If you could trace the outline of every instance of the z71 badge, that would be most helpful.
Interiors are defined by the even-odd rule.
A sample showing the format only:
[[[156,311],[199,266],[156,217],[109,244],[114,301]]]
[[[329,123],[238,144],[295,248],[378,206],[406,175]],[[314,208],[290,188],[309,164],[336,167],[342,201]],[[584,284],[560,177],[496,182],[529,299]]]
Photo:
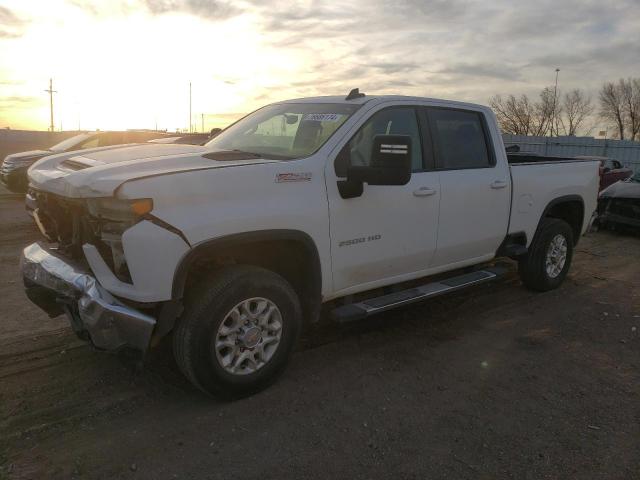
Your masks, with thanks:
[[[375,235],[371,235],[367,237],[362,237],[358,238],[339,242],[339,247],[348,246],[365,243],[367,242],[374,241],[381,239],[381,234],[377,234]]]

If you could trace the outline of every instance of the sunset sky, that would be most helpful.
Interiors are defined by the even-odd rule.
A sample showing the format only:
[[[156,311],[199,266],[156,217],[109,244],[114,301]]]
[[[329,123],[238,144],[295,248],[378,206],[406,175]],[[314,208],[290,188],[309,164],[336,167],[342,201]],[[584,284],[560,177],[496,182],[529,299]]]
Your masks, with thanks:
[[[48,79],[54,77],[55,128],[74,129],[159,128],[172,130],[188,128],[189,80],[193,86],[193,124],[200,130],[202,113],[206,114],[205,127],[221,126],[267,102],[300,96],[345,94],[355,86],[368,93],[391,93],[449,98],[484,103],[495,93],[536,94],[542,87],[553,84],[556,66],[561,69],[559,83],[561,90],[582,87],[594,95],[603,81],[640,74],[640,6],[637,0],[542,0],[536,1],[496,0],[312,1],[124,0],[0,0],[0,127],[46,130],[49,124]]]

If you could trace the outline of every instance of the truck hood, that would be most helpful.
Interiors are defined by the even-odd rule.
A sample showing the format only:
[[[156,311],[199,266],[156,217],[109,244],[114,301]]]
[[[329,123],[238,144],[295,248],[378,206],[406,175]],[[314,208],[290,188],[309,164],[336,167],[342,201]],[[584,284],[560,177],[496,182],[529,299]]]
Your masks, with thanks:
[[[619,181],[611,185],[602,191],[600,196],[603,197],[626,198],[640,198],[640,182],[635,181],[628,179]]]
[[[273,162],[278,160],[254,159],[229,160],[223,161],[202,157],[209,150],[202,146],[175,144],[144,144],[117,148],[109,147],[60,154],[49,156],[35,163],[28,171],[30,187],[68,197],[92,197],[111,196],[117,188],[125,182],[145,177],[208,169]]]

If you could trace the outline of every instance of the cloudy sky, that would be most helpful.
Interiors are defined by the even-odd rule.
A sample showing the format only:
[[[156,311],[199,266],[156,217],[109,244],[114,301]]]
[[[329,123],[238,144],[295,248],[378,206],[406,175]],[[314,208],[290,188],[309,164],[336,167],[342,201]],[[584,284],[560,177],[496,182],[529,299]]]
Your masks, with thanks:
[[[54,78],[56,128],[155,128],[188,128],[189,80],[193,91],[193,122],[200,129],[203,112],[206,128],[221,126],[241,115],[273,100],[312,95],[345,94],[355,86],[368,93],[393,93],[447,98],[485,103],[494,93],[536,94],[542,87],[553,84],[556,67],[560,69],[559,85],[562,90],[580,87],[594,94],[603,81],[640,75],[640,5],[638,0],[425,0],[301,1],[247,0],[230,2],[219,0],[0,0],[0,127],[46,129],[49,123],[48,78]]]

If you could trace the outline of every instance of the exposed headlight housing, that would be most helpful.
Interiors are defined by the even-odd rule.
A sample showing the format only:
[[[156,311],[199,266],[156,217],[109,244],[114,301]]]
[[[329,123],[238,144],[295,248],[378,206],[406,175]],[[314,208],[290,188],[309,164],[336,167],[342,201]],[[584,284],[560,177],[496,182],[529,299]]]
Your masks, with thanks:
[[[121,280],[127,282],[131,281],[124,253],[122,242],[122,234],[129,228],[138,222],[153,209],[153,202],[150,198],[140,199],[97,198],[87,200],[87,209],[92,219],[94,233],[105,247],[98,246],[98,249],[113,269],[115,275]]]
[[[90,215],[97,218],[115,222],[125,222],[129,224],[134,223],[146,214],[152,211],[153,207],[153,202],[150,198],[129,200],[129,199],[107,198],[87,199],[87,207]]]

